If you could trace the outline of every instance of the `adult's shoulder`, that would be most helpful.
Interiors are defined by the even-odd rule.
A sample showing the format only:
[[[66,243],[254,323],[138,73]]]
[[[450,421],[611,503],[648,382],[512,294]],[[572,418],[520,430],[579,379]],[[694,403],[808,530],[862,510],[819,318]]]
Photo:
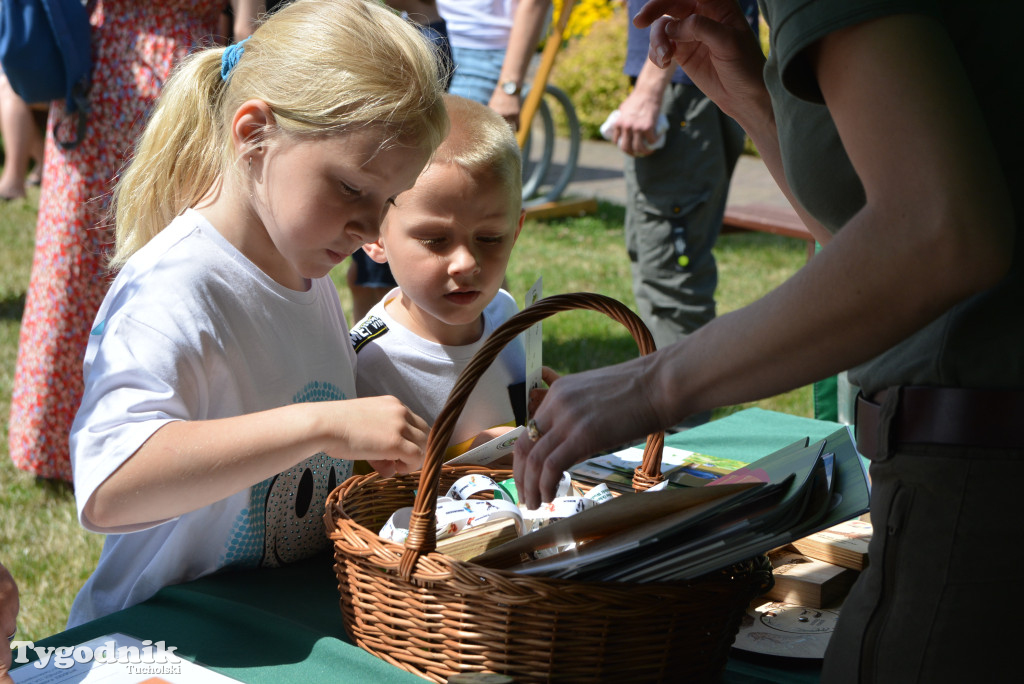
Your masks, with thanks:
[[[910,13],[940,16],[940,10],[935,0],[875,0],[851,3],[847,0],[817,0],[811,3],[804,0],[764,0],[764,13],[770,27],[771,52],[777,61],[782,83],[789,92],[805,100],[821,103],[822,97],[805,50],[830,33],[857,24],[887,16]]]

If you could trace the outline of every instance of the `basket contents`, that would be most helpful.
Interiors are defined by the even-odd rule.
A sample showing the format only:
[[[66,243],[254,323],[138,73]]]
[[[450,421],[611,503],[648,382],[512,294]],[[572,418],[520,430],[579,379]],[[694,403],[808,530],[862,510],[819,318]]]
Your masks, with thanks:
[[[590,581],[657,582],[692,578],[783,545],[867,511],[869,493],[864,470],[846,427],[811,445],[805,439],[732,472],[705,479],[696,477],[701,486],[676,488],[640,494],[624,493],[605,505],[550,524],[539,531],[505,543],[473,559],[478,564],[525,574]],[[554,554],[536,552],[557,544],[566,549]],[[614,455],[599,459],[606,463],[623,457]]]
[[[645,355],[654,351],[653,339],[637,316],[617,301],[593,293],[551,296],[528,306],[493,331],[462,372],[432,427],[421,473],[385,478],[375,473],[346,479],[328,498],[325,522],[334,546],[341,610],[346,629],[355,643],[398,667],[440,683],[457,674],[502,673],[518,682],[573,681],[678,681],[681,672],[691,682],[716,681],[748,603],[770,586],[770,566],[761,554],[686,581],[597,583],[522,574],[458,558],[441,551],[442,545],[460,538],[437,539],[437,498],[463,476],[484,474],[499,485],[512,476],[511,471],[476,465],[446,465],[441,462],[457,421],[477,381],[506,344],[535,323],[559,311],[586,309],[603,313],[625,325]],[[625,495],[548,525],[484,553],[479,559],[512,544],[547,538],[543,548],[582,541],[595,529],[603,536],[639,525]],[[646,509],[692,491],[710,502],[773,485],[740,483],[729,486],[672,490],[630,496]],[[642,464],[633,475],[634,491],[643,491],[661,482],[661,456],[664,434],[650,435]],[[377,533],[397,509],[412,506],[403,544],[381,538]],[[569,537],[561,537],[560,529],[577,521]],[[508,528],[507,520],[484,523]]]
[[[553,501],[533,510],[517,506],[513,481],[498,482],[484,474],[470,474],[459,479],[451,486],[446,495],[437,498],[435,532],[439,547],[447,539],[458,539],[471,534],[476,541],[473,547],[481,554],[500,540],[504,542],[516,537],[533,532],[558,520],[576,514],[612,498],[607,486],[594,487],[585,494],[574,487],[570,475],[565,472],[559,486],[558,495]],[[380,531],[381,538],[401,543],[407,538],[413,508],[409,505],[394,512]],[[538,556],[556,553],[571,547],[571,544],[537,550]],[[494,524],[506,520],[509,524]]]

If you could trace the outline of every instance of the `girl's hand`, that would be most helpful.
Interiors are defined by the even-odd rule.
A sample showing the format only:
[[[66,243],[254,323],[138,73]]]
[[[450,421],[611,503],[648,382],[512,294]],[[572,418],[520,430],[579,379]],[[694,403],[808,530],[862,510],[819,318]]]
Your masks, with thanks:
[[[650,0],[632,20],[638,28],[651,27],[649,59],[656,65],[666,69],[674,59],[694,83],[724,111],[746,128],[745,119],[758,114],[750,108],[754,103],[763,104],[768,98],[762,74],[765,59],[758,40],[735,0]]]
[[[393,396],[379,396],[344,401],[340,404],[345,410],[337,429],[343,440],[334,449],[324,451],[333,457],[354,460],[366,460],[385,477],[412,472],[422,466],[429,429],[428,424]]]

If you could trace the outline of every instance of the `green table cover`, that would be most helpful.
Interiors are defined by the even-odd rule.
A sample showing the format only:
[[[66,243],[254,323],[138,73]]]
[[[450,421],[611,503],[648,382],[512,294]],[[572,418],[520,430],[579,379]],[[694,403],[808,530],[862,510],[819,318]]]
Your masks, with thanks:
[[[333,682],[419,682],[424,681],[389,664],[353,645],[344,633],[332,558],[326,554],[282,568],[219,573],[184,584],[165,588],[146,602],[42,640],[37,646],[74,645],[108,633],[119,632],[176,647],[176,654],[203,664],[216,671],[249,684]],[[666,444],[702,453],[749,462],[807,436],[816,441],[836,430],[838,424],[756,409],[748,409],[668,438]],[[820,662],[745,655],[734,651],[721,680],[731,684],[797,683],[818,681]]]

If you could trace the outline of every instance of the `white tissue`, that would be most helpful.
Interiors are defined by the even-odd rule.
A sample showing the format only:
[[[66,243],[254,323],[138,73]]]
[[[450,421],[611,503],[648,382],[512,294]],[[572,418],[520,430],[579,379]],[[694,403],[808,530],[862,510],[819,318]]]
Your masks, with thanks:
[[[660,114],[656,123],[656,131],[658,138],[652,143],[648,144],[648,149],[655,150],[661,149],[665,145],[666,135],[669,127],[669,123],[666,115]],[[612,138],[612,129],[620,116],[620,111],[617,109],[611,113],[600,127],[600,132],[603,138],[610,141]]]

